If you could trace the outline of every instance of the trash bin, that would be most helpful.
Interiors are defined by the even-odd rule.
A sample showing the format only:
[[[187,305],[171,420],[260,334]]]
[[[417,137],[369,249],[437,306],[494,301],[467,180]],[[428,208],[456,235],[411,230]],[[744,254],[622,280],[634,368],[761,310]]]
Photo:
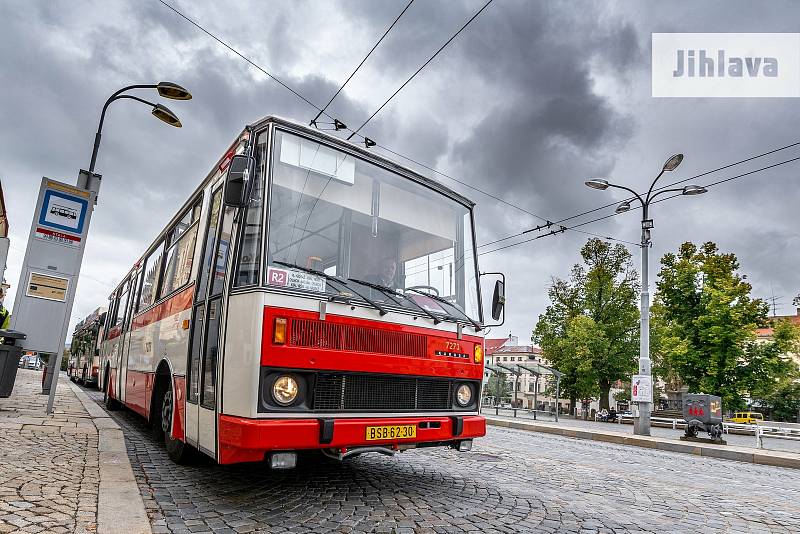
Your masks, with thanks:
[[[22,353],[22,347],[16,346],[17,341],[27,338],[25,334],[11,330],[0,330],[0,338],[4,339],[0,347],[0,398],[6,398],[10,396],[13,389],[19,363]]]
[[[686,423],[685,438],[696,438],[698,429],[707,431],[712,440],[722,443],[725,442],[721,439],[723,430],[722,423],[723,419],[722,414],[722,405],[721,398],[715,395],[686,393],[683,396],[683,417]]]

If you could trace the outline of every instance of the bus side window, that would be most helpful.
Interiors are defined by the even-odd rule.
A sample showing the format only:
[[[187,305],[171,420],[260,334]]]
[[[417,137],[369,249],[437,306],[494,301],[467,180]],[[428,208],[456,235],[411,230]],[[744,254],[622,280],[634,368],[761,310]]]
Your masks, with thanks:
[[[142,311],[154,303],[158,297],[158,289],[161,277],[161,267],[163,262],[164,252],[164,242],[162,241],[146,259],[143,266],[144,276],[139,305],[136,311]]]
[[[234,285],[238,287],[257,284],[259,281],[258,276],[261,259],[262,226],[263,208],[263,192],[264,176],[267,171],[266,140],[266,135],[262,134],[256,149],[257,164],[253,179],[250,201],[246,211],[238,237],[239,243],[238,259],[234,279]]]
[[[199,220],[201,197],[195,204],[182,218],[175,226],[170,233],[166,255],[166,265],[163,278],[163,288],[160,295],[165,296],[182,287],[188,283],[191,275],[197,234],[199,225]]]

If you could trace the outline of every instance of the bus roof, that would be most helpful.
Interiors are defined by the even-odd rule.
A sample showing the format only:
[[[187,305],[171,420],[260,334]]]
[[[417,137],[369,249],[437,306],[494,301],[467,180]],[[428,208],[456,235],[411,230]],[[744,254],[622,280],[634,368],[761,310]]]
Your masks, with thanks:
[[[387,158],[370,151],[358,145],[293,120],[274,115],[269,115],[248,125],[234,140],[222,157],[218,159],[208,174],[170,219],[159,234],[154,238],[132,267],[125,274],[110,295],[114,294],[120,289],[130,273],[135,270],[136,266],[146,258],[153,246],[157,244],[185,210],[196,196],[220,170],[220,164],[242,139],[245,134],[262,128],[271,123],[278,124],[313,137],[323,138],[328,143],[356,153],[365,159],[375,161],[388,168],[406,177],[445,195],[470,208],[475,206],[474,202],[437,181],[420,174]]]
[[[438,191],[472,208],[475,204],[474,202],[437,181],[423,175],[407,167],[356,144],[290,119],[274,115],[269,115],[249,125],[248,129],[258,129],[270,123],[286,126],[303,132],[311,136],[323,138],[327,142],[357,153],[365,159],[378,161],[382,165],[391,169],[426,186]]]

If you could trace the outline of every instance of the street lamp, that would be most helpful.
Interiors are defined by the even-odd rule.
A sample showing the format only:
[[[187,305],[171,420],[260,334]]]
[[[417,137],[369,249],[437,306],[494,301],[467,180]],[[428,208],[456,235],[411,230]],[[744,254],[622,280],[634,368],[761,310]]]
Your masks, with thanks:
[[[81,169],[78,180],[78,188],[92,191],[96,195],[99,191],[99,175],[95,175],[94,171],[106,112],[110,104],[116,100],[125,99],[133,100],[151,106],[151,114],[163,122],[175,127],[182,127],[181,123],[177,116],[165,106],[132,95],[122,94],[131,89],[156,89],[161,97],[177,100],[188,100],[192,98],[188,90],[177,84],[170,82],[160,82],[156,84],[138,84],[127,86],[113,93],[104,104],[95,138],[88,172]],[[50,389],[46,411],[47,415],[52,413],[58,378],[56,367],[56,361],[61,362],[60,355],[50,358],[48,365],[48,376],[50,376]],[[74,276],[76,282],[79,276],[86,239],[80,244]],[[66,317],[71,314],[74,296],[72,291],[66,303]],[[64,347],[68,320],[65,320],[63,332],[60,339],[59,350]],[[89,221],[84,231],[88,236],[88,229]]]
[[[586,186],[599,190],[605,190],[609,188],[618,188],[633,194],[642,206],[641,235],[642,265],[642,282],[640,306],[640,345],[639,374],[648,376],[652,385],[651,363],[649,351],[649,292],[648,259],[649,248],[651,244],[650,231],[653,227],[653,220],[649,218],[649,208],[654,198],[664,193],[677,192],[686,196],[700,195],[707,192],[707,188],[696,185],[689,185],[679,189],[662,189],[654,192],[654,187],[656,183],[665,172],[672,171],[678,167],[683,159],[683,154],[675,154],[667,160],[647,191],[646,195],[642,195],[627,187],[614,184],[602,179],[594,179],[584,182]],[[650,418],[652,402],[639,402],[639,417],[634,420],[634,433],[638,435],[650,435]],[[623,202],[616,207],[616,213],[624,213],[631,209],[631,199]]]
[[[102,129],[107,108],[113,101],[121,99],[132,99],[143,103],[152,107],[152,114],[156,117],[170,125],[177,127],[182,126],[176,115],[166,107],[160,104],[156,104],[134,96],[121,94],[130,89],[156,89],[160,96],[171,99],[180,100],[188,100],[192,98],[190,92],[181,86],[171,82],[160,82],[157,84],[138,84],[125,87],[112,94],[105,103],[102,109],[100,120],[96,134],[91,159],[89,170],[90,176],[94,171],[96,160],[102,134]]]

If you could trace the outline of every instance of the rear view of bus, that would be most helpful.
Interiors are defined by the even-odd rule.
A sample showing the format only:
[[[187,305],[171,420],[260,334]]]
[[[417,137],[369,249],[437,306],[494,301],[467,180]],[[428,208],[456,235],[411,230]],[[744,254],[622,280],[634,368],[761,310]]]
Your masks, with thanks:
[[[107,347],[112,399],[127,394],[137,409],[165,433],[168,451],[174,460],[183,461],[189,444],[224,464],[267,460],[273,468],[294,467],[299,451],[314,449],[339,459],[366,452],[390,454],[416,447],[445,446],[467,451],[474,438],[485,435],[485,420],[478,414],[483,373],[482,334],[484,323],[473,226],[472,203],[444,186],[349,143],[282,119],[268,118],[250,127],[187,204],[185,221],[196,235],[196,249],[169,260],[169,228],[165,230],[167,260],[152,262],[145,256],[131,274],[131,288],[155,305],[147,311],[134,301],[129,318],[122,317],[119,347]],[[173,263],[188,273],[187,289],[165,294],[163,286]],[[141,393],[130,386],[131,363],[144,371]],[[501,283],[497,284],[493,316],[499,317],[503,299]],[[166,271],[155,277],[150,268]]]

